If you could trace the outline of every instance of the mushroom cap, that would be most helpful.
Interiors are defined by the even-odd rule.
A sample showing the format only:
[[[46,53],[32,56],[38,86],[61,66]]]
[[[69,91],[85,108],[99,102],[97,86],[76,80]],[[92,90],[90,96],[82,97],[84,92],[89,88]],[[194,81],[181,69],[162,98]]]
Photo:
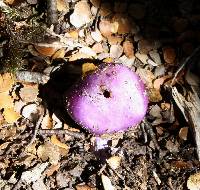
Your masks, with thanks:
[[[102,64],[97,70],[92,73],[88,75],[77,83],[69,90],[65,94],[65,102],[66,108],[70,116],[80,125],[92,133],[96,135],[108,134],[127,130],[128,128],[136,125],[140,123],[143,119],[146,113],[148,105],[148,98],[145,91],[145,87],[138,75],[129,68],[121,64],[111,64]]]

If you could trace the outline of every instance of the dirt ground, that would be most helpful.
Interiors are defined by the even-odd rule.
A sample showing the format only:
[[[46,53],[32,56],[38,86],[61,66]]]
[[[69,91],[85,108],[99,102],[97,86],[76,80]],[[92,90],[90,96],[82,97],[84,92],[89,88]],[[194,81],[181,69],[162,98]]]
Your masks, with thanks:
[[[30,190],[102,190],[183,190],[187,189],[194,190],[200,189],[200,166],[198,150],[198,134],[191,123],[191,119],[183,108],[185,104],[180,100],[194,101],[189,98],[191,90],[199,95],[200,53],[198,47],[200,43],[200,2],[196,0],[177,0],[173,1],[145,0],[136,1],[126,0],[31,0],[0,0],[0,148],[0,189],[5,190]],[[63,95],[79,78],[83,77],[94,70],[103,63],[120,63],[127,66],[137,73],[145,84],[149,100],[148,110],[144,119],[138,126],[131,127],[129,130],[115,134],[108,134],[101,137],[108,143],[97,150],[97,137],[75,123],[67,113],[63,99]],[[172,94],[177,90],[177,95]]]

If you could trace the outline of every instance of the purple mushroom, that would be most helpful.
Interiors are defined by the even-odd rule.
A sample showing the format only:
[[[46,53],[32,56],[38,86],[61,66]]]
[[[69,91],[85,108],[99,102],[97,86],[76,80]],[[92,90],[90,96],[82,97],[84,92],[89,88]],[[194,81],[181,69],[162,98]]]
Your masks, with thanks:
[[[96,135],[108,134],[127,130],[128,128],[136,125],[140,123],[143,119],[146,113],[148,104],[148,98],[145,91],[145,87],[138,75],[129,68],[121,64],[110,64],[102,64],[97,70],[87,76],[77,83],[69,90],[65,94],[66,108],[71,117],[80,125],[92,133]]]

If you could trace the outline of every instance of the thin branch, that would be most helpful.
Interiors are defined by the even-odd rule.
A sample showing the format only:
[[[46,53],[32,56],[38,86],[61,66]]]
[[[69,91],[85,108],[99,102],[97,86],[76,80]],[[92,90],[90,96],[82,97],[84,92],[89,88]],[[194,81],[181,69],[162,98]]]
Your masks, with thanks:
[[[200,48],[200,46],[196,48],[192,54],[188,57],[186,59],[181,65],[175,73],[171,83],[170,85],[171,87],[174,83],[174,82],[178,75],[181,71],[192,59],[198,52],[199,54]]]

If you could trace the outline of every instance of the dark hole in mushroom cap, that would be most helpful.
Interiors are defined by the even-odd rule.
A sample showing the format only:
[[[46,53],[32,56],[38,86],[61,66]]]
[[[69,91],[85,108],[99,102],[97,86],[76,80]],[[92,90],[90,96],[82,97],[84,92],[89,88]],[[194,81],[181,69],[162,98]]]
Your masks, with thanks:
[[[103,94],[105,98],[110,98],[111,97],[111,93],[107,90],[105,90],[104,89]]]

